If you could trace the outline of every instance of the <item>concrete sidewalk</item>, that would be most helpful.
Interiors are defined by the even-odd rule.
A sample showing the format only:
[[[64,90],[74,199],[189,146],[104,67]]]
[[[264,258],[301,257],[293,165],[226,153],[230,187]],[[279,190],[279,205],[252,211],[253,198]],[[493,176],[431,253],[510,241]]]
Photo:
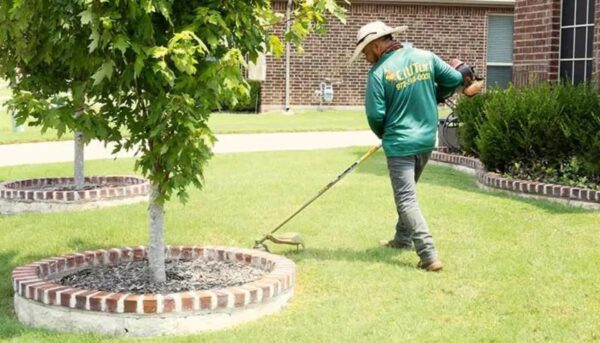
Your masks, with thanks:
[[[349,131],[345,132],[311,132],[289,133],[243,134],[229,134],[217,135],[218,141],[214,148],[215,154],[241,152],[276,151],[311,150],[374,145],[380,143],[375,135],[368,131]],[[29,164],[41,164],[59,162],[68,162],[73,161],[74,151],[73,141],[52,142],[0,145],[0,166],[11,166]],[[112,146],[105,147],[101,143],[94,141],[85,147],[85,160],[108,159],[116,157],[121,158],[134,157],[134,151],[122,152],[116,155],[112,155]]]

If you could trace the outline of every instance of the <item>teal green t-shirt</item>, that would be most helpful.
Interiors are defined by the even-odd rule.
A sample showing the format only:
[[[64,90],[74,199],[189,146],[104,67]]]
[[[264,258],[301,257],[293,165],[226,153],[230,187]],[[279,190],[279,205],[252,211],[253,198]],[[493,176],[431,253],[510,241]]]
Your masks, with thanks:
[[[452,92],[463,83],[462,75],[431,52],[413,48],[403,48],[383,55],[377,63],[369,70],[365,102],[368,122],[373,132],[381,139],[386,156],[390,157],[399,156],[408,156],[432,151],[435,147],[438,121],[438,114],[436,96],[436,84],[444,95]]]

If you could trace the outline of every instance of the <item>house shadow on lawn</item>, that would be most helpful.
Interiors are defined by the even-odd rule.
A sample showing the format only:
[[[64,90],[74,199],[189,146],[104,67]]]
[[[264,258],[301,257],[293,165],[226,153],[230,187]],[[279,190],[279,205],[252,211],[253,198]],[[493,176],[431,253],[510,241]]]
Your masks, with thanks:
[[[482,189],[477,186],[477,181],[474,175],[469,175],[460,171],[455,170],[448,166],[438,165],[434,165],[430,163],[426,166],[419,182],[437,186],[450,187],[463,191],[477,193],[483,195],[516,201],[537,207],[547,212],[555,214],[570,213],[589,213],[594,211],[579,207],[563,204],[542,199],[530,199],[514,195],[492,190],[488,191]],[[364,161],[356,170],[356,172],[389,177],[385,154],[380,150],[368,160]],[[358,160],[364,153],[360,151],[355,151],[354,154]]]
[[[436,165],[427,167],[419,183],[422,183],[436,186],[449,187],[464,191],[480,194],[485,197],[491,197],[510,200],[534,206],[551,214],[566,214],[589,213],[594,211],[578,207],[554,202],[549,200],[528,198],[521,197],[516,194],[508,194],[501,191],[489,190],[485,190],[478,187],[475,177],[453,169],[449,167]]]
[[[15,250],[10,250],[0,254],[0,340],[14,339],[23,335],[26,330],[30,331],[49,332],[48,330],[32,328],[22,324],[17,320],[13,305],[13,295],[14,295],[11,276],[12,270],[18,266],[23,265],[38,260],[49,257],[50,256],[28,256],[21,260],[17,258],[18,254]]]
[[[279,252],[285,255],[296,262],[300,262],[304,260],[318,260],[320,261],[327,260],[353,262],[384,263],[397,267],[402,267],[414,269],[417,265],[404,261],[398,260],[397,257],[401,254],[414,254],[414,252],[406,251],[401,251],[390,249],[384,249],[379,247],[375,248],[370,248],[362,251],[345,248],[332,249],[314,248],[309,247],[305,249],[297,251],[295,250]]]
[[[481,194],[482,196],[493,197],[515,201],[535,206],[549,213],[556,214],[565,214],[588,213],[594,211],[574,206],[571,206],[542,199],[530,199],[514,195],[492,190],[489,191],[478,188],[476,179],[474,175],[469,175],[463,172],[455,170],[448,166],[428,164],[423,173],[419,183],[452,188],[464,191]],[[357,168],[356,172],[389,177],[385,155],[380,151],[371,157],[371,159],[366,161]],[[357,159],[363,154],[359,151],[353,152]]]

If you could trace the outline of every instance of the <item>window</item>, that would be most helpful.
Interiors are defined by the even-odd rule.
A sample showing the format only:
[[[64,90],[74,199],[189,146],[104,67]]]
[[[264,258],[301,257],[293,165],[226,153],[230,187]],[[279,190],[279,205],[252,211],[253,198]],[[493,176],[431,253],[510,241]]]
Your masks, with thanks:
[[[514,19],[512,15],[491,15],[488,17],[487,62],[486,83],[488,88],[495,86],[506,88],[512,80],[513,52],[513,25]]]
[[[592,47],[593,41],[595,6],[595,0],[562,0],[561,27],[560,60],[560,78],[570,80],[575,84],[585,81],[591,80],[592,71],[593,51]]]

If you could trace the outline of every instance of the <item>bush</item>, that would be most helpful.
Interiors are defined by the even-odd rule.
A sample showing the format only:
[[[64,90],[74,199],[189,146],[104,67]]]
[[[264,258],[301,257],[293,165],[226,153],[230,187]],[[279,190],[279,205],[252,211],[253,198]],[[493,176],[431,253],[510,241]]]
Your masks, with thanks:
[[[563,108],[563,114],[561,125],[562,132],[565,137],[565,141],[570,145],[567,147],[580,160],[583,165],[583,169],[588,173],[600,175],[600,99],[594,87],[583,84],[578,86],[566,86],[560,87],[559,101]]]
[[[506,91],[491,91],[484,96],[461,100],[456,108],[462,126],[459,131],[461,147],[465,152],[478,155],[488,169],[503,172],[523,169],[535,172],[542,170],[556,170],[560,172],[552,179],[563,178],[597,180],[600,174],[600,100],[596,91],[592,86],[585,84],[578,85],[541,83],[537,85],[519,89],[510,86]],[[514,165],[523,166],[515,169]]]
[[[599,177],[600,179],[600,131],[591,137],[592,144],[586,148],[582,156],[583,169],[588,172]],[[600,124],[597,123],[597,126],[600,126]]]
[[[248,112],[255,113],[259,111],[260,105],[260,97],[261,85],[260,81],[247,81],[250,87],[249,96],[237,100],[240,101],[234,104],[228,103],[223,103],[220,110],[222,111],[235,112]]]
[[[482,162],[490,169],[497,169],[503,171],[510,165],[516,162],[542,159],[547,158],[552,163],[564,160],[567,149],[563,149],[564,144],[560,130],[560,105],[554,90],[549,84],[541,84],[537,86],[521,89],[511,87],[505,92],[492,97],[485,103],[486,120],[481,126],[476,143]]]
[[[479,154],[475,141],[479,136],[479,129],[481,125],[485,120],[484,105],[486,101],[492,94],[490,91],[473,97],[464,97],[456,104],[455,113],[461,123],[458,130],[458,137],[461,149],[468,154],[478,156]]]

